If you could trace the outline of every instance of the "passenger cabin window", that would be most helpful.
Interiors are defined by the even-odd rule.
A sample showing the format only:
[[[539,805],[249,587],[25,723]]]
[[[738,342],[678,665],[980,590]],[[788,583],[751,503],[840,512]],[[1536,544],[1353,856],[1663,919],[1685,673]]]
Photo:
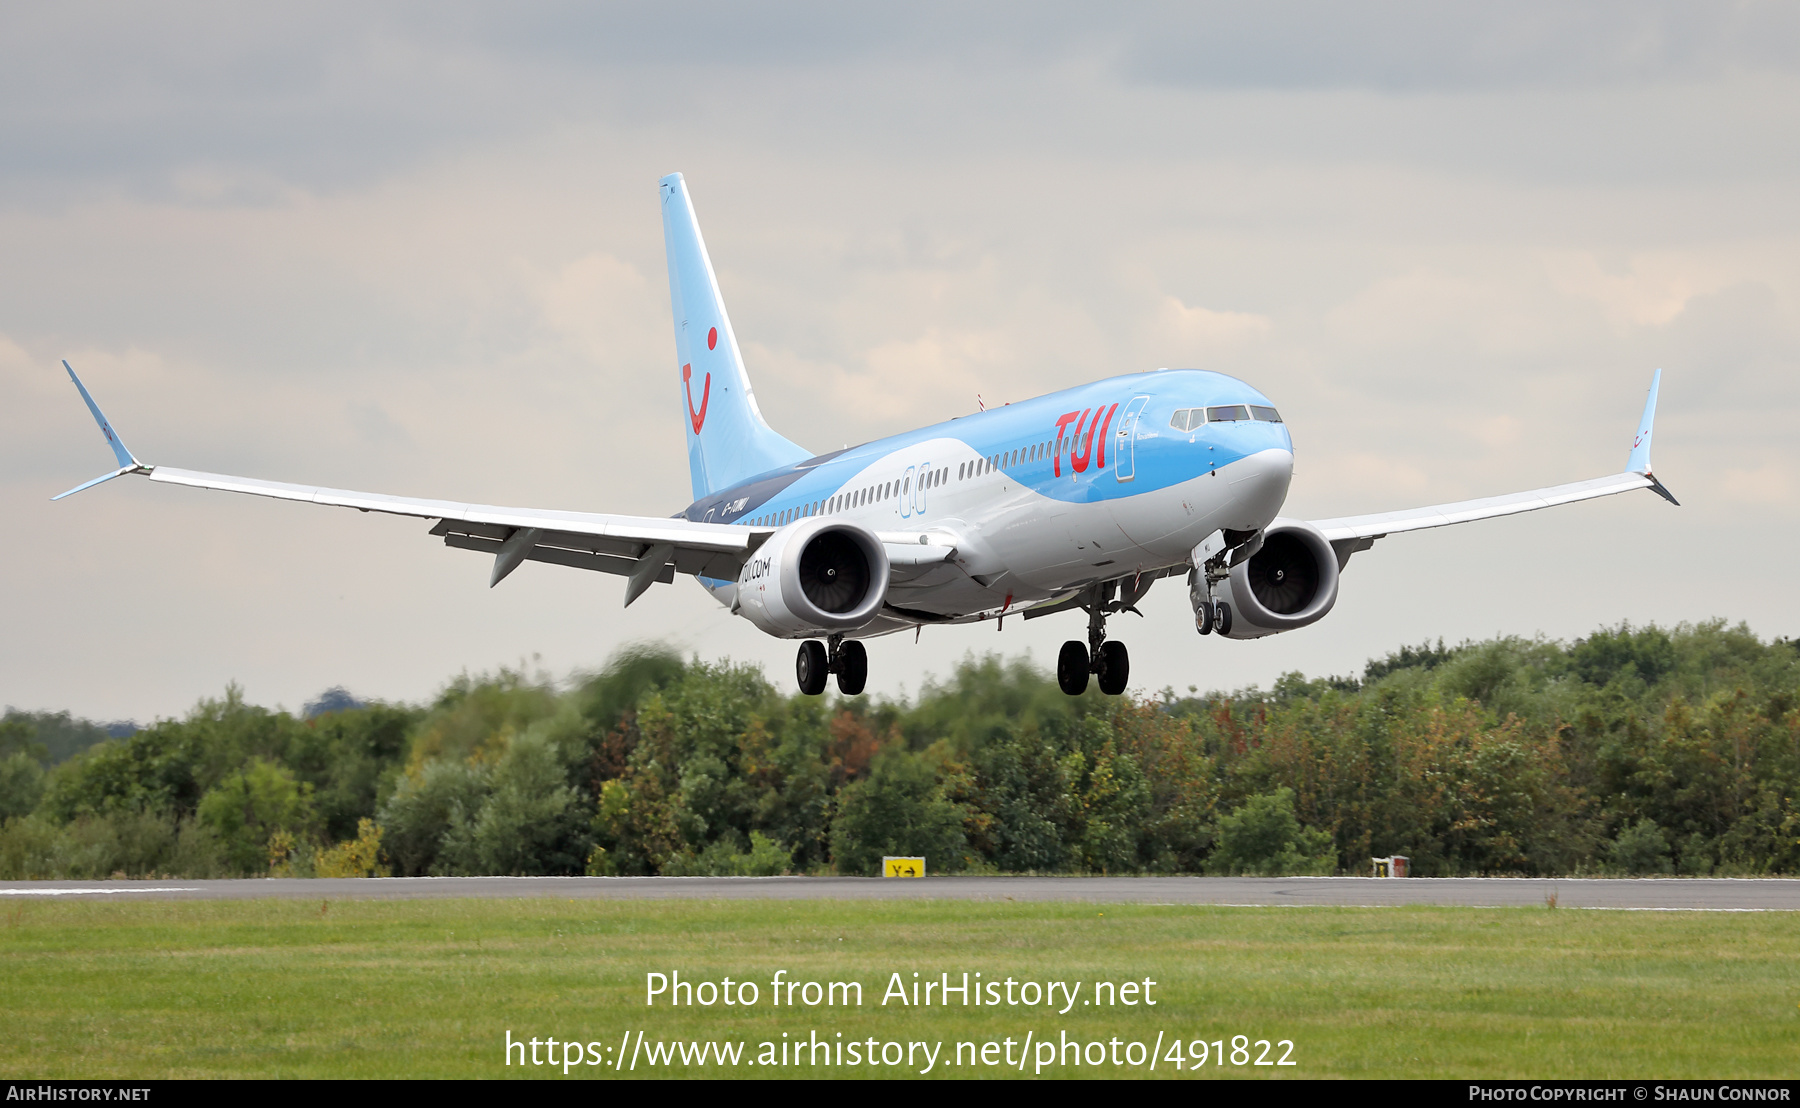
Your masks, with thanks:
[[[1207,419],[1212,422],[1247,421],[1250,417],[1244,405],[1226,405],[1224,406],[1214,406],[1207,409]]]

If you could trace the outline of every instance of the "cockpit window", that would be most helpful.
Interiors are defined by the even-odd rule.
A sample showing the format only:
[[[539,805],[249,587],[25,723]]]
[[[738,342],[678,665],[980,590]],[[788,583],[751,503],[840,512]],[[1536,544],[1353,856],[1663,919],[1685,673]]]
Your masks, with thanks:
[[[1171,415],[1170,426],[1179,431],[1193,431],[1207,422],[1261,421],[1278,423],[1283,422],[1277,410],[1273,407],[1257,405],[1224,405],[1204,408],[1178,409]]]

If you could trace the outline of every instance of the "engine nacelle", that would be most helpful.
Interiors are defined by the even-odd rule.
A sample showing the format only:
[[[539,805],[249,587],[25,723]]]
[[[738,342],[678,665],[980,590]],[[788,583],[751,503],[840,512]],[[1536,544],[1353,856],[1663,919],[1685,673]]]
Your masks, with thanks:
[[[799,520],[777,531],[745,562],[737,581],[738,612],[760,629],[777,637],[806,638],[859,629],[874,620],[884,603],[889,581],[889,561],[883,544],[874,533],[858,525],[820,517]]]
[[[1244,639],[1261,637],[1310,625],[1328,614],[1338,595],[1339,565],[1335,551],[1319,530],[1303,520],[1278,518],[1265,528],[1261,548],[1247,560],[1231,568],[1228,578],[1215,586],[1215,596],[1231,605],[1233,617],[1229,638]]]

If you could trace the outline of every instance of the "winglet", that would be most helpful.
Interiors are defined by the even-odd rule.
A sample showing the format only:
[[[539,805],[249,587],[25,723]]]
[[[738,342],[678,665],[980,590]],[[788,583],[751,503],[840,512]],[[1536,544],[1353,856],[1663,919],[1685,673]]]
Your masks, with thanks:
[[[1647,474],[1651,472],[1650,451],[1661,370],[1657,369],[1654,374],[1638,430],[1626,466],[1626,471]]]
[[[147,472],[149,467],[144,466],[121,441],[102,412],[68,362],[64,360],[63,365],[104,435],[120,467],[114,472],[87,482],[50,499],[58,500],[127,473],[142,471]]]
[[[128,473],[137,472],[137,466],[127,466],[84,483],[57,495],[52,497],[51,501],[56,501]]]
[[[1637,433],[1627,461],[1626,472],[1641,474],[1650,479],[1652,490],[1673,504],[1680,504],[1652,473],[1651,458],[1651,447],[1655,415],[1661,372],[1660,368],[1655,371]]]
[[[128,469],[142,465],[116,435],[110,424],[68,362],[65,359],[62,363],[103,433],[115,455],[119,466]]]

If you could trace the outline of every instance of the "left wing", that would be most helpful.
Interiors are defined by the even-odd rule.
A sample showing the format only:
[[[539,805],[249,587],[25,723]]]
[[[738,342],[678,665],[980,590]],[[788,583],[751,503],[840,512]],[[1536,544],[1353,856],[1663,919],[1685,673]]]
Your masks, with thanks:
[[[1499,496],[1390,512],[1312,521],[1337,552],[1340,568],[1353,552],[1369,549],[1375,540],[1392,534],[1509,515],[1640,489],[1650,489],[1674,505],[1679,503],[1651,472],[1650,449],[1661,370],[1656,370],[1625,472],[1606,477]]]
[[[430,532],[450,547],[494,554],[490,588],[527,560],[626,576],[625,603],[627,607],[654,583],[671,583],[676,573],[727,581],[736,580],[745,562],[777,528],[696,522],[680,519],[495,506],[415,498],[272,481],[144,464],[126,448],[66,360],[64,365],[114,452],[120,468],[51,498],[55,501],[125,474],[142,474],[157,482],[435,520]],[[904,580],[952,558],[955,548],[927,543],[924,535],[880,533],[894,578]]]
[[[285,483],[156,466],[142,467],[152,481],[437,520],[430,533],[443,538],[447,546],[496,554],[490,585],[496,584],[524,561],[532,560],[641,578],[644,588],[653,581],[671,582],[675,572],[734,580],[746,558],[773,530],[663,518],[506,507],[423,499]],[[627,604],[644,590],[628,591]]]

